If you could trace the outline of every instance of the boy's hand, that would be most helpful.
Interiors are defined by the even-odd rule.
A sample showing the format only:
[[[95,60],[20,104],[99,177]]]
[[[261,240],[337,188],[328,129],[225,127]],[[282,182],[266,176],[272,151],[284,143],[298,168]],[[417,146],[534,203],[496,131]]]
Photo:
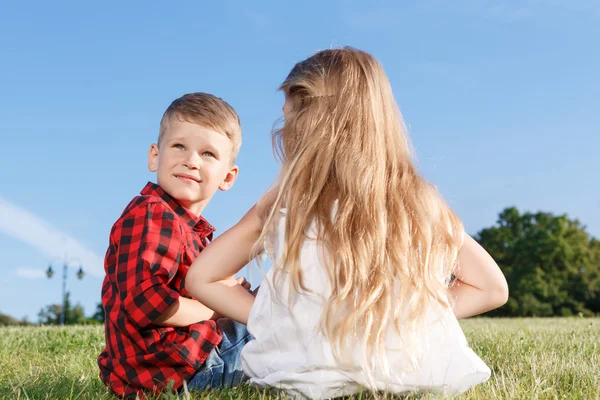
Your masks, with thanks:
[[[247,281],[244,277],[238,277],[240,278],[236,278],[236,281],[243,287],[247,290],[250,291],[251,285],[251,283]]]

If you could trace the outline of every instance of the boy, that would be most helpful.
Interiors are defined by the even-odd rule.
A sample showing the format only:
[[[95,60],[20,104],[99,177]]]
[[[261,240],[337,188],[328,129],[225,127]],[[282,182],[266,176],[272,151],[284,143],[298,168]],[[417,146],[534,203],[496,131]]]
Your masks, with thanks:
[[[192,298],[185,288],[185,278],[191,263],[212,237],[215,229],[200,215],[217,190],[228,190],[236,179],[239,169],[234,163],[241,144],[241,129],[239,117],[231,106],[219,98],[206,93],[192,93],[175,100],[163,114],[157,143],[151,145],[148,155],[148,169],[157,173],[157,184],[148,183],[126,208],[111,230],[110,241],[105,260],[106,275],[102,288],[102,303],[106,311],[105,329],[106,347],[98,359],[101,379],[118,396],[133,397],[145,390],[159,392],[173,380],[173,389],[180,389],[185,379],[190,388],[202,389],[208,386],[237,385],[243,378],[239,354],[244,344],[251,338],[244,325],[225,319],[218,319],[214,312]],[[237,281],[248,289],[250,285],[242,279]]]

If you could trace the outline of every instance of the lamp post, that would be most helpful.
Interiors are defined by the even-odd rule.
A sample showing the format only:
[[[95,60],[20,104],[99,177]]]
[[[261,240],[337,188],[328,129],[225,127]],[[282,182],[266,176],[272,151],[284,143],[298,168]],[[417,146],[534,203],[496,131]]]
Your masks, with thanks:
[[[73,259],[69,260],[66,254],[64,258],[56,258],[50,261],[46,274],[49,279],[54,275],[54,271],[52,265],[57,261],[61,261],[63,266],[62,287],[62,304],[60,317],[59,324],[64,326],[65,320],[66,303],[67,283],[67,275],[68,267],[71,263],[76,262],[80,269],[77,271],[76,275],[79,280],[83,279],[85,274],[82,268],[81,264],[78,259]]]

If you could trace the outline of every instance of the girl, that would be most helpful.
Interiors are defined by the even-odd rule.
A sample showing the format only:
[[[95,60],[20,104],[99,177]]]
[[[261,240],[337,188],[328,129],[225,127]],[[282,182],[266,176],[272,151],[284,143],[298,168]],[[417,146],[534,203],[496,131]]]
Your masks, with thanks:
[[[241,355],[244,370],[254,384],[285,389],[289,394],[317,398],[327,398],[354,394],[362,388],[373,391],[402,392],[427,390],[456,395],[489,378],[490,370],[468,346],[457,320],[499,307],[507,301],[507,283],[495,262],[473,239],[464,233],[461,222],[434,188],[419,176],[412,161],[408,137],[384,70],[370,54],[350,48],[324,50],[296,65],[280,88],[285,94],[283,129],[274,132],[274,146],[282,162],[278,184],[251,209],[240,222],[209,245],[193,263],[186,279],[186,287],[194,297],[220,314],[246,324],[255,339],[247,344]],[[265,249],[274,262],[255,298],[239,284],[227,279]]]

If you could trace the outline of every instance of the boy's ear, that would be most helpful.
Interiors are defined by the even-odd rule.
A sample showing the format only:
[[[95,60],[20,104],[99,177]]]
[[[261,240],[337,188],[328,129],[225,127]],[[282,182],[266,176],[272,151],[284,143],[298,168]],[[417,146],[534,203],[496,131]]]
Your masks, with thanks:
[[[232,187],[238,175],[239,171],[239,166],[235,165],[231,167],[231,168],[227,173],[227,174],[222,182],[219,186],[218,188],[222,191],[226,191]]]
[[[158,168],[159,149],[157,144],[152,144],[148,152],[148,169],[152,172],[156,172]]]

